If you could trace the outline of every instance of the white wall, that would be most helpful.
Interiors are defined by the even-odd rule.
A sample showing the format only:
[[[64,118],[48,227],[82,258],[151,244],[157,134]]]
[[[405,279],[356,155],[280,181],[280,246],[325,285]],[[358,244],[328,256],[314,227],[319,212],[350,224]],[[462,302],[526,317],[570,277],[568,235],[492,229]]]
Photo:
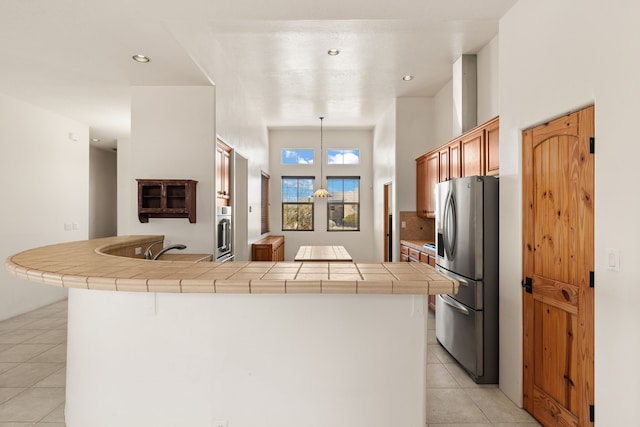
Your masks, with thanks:
[[[4,259],[17,252],[34,247],[61,242],[86,239],[88,235],[89,177],[89,130],[87,126],[59,115],[0,94],[0,181],[4,183],[2,194],[2,221],[0,225],[0,259]],[[31,310],[66,297],[66,290],[17,279],[0,269],[0,320]],[[65,230],[65,224],[70,225],[71,230]]]
[[[323,170],[323,184],[326,189],[326,176],[360,176],[360,231],[327,232],[327,199],[314,199],[314,231],[282,231],[282,204],[281,194],[282,176],[315,176],[317,189],[320,176],[320,133],[318,129],[306,130],[295,130],[271,129],[269,135],[271,173],[270,188],[271,211],[270,209],[271,235],[285,235],[285,260],[292,260],[300,245],[343,245],[355,261],[365,262],[374,260],[373,247],[373,236],[371,232],[373,225],[372,157],[373,135],[372,130],[333,130],[324,126],[323,135],[323,152],[325,159]],[[281,152],[282,148],[310,148],[315,150],[314,165],[281,165]],[[360,150],[360,165],[326,165],[327,150],[332,148],[343,149],[356,148]]]
[[[633,186],[637,176],[637,160],[640,156],[636,125],[639,114],[640,87],[637,74],[640,64],[640,35],[636,18],[640,15],[640,3],[622,0],[606,4],[597,0],[520,0],[500,21],[500,118],[501,234],[500,265],[501,341],[501,388],[516,402],[521,402],[522,344],[521,317],[521,214],[521,130],[591,103],[595,103],[596,153],[595,158],[595,413],[597,426],[637,425],[637,403],[640,399],[640,384],[636,379],[635,368],[640,347],[640,335],[633,330],[640,322],[640,312],[635,304],[640,298],[640,248],[638,244],[640,201]],[[618,248],[620,252],[620,272],[607,271],[606,248]]]
[[[433,136],[434,126],[434,107],[433,98],[419,97],[402,97],[396,99],[396,185],[396,205],[398,211],[416,210],[416,158],[429,151],[437,146]]]
[[[89,155],[90,159],[89,198],[89,239],[113,236],[117,235],[117,156],[115,152],[92,147],[90,147]]]
[[[373,167],[373,222],[373,254],[374,260],[380,261],[384,260],[384,223],[386,219],[384,215],[384,185],[391,183],[391,197],[389,209],[393,216],[392,235],[397,237],[397,223],[399,215],[395,206],[395,195],[397,186],[395,181],[396,161],[396,105],[394,101],[377,123],[374,130],[373,141],[373,155],[372,159]],[[393,259],[398,259],[399,245],[394,238],[393,247]]]
[[[453,91],[452,80],[449,80],[438,92],[434,98],[434,137],[435,145],[433,148],[447,143],[457,135],[453,135]]]
[[[214,253],[214,174],[215,130],[214,119],[215,89],[211,86],[190,86],[160,87],[146,86],[132,88],[131,124],[131,138],[118,143],[119,159],[127,155],[127,160],[118,171],[119,226],[118,234],[165,234],[165,243],[182,243],[187,245],[186,253]],[[192,224],[185,218],[150,218],[148,223],[140,223],[137,214],[137,179],[192,179],[197,181],[197,222]]]
[[[499,113],[499,77],[498,66],[499,36],[496,36],[483,47],[477,54],[477,123],[481,124],[498,115]]]

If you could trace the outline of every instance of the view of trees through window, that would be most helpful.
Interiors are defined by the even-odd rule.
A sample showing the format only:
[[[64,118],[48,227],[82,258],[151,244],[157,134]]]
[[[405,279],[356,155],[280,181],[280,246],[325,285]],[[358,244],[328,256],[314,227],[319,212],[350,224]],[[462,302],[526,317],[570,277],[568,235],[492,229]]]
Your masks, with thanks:
[[[313,231],[314,218],[313,199],[314,177],[282,177],[282,230]]]
[[[327,227],[328,231],[359,231],[359,187],[360,177],[328,177],[328,191],[331,195],[328,200],[327,206],[328,210],[328,223]]]

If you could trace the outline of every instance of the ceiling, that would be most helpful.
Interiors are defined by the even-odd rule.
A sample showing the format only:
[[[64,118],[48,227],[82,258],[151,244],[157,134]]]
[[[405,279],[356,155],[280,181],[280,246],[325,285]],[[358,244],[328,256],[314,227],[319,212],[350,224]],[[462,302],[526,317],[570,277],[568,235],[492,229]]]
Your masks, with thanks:
[[[475,53],[498,33],[498,20],[517,0],[369,0],[365,3],[344,1],[274,0],[259,2],[252,0],[109,0],[0,0],[0,92],[70,117],[89,126],[91,137],[102,140],[93,145],[105,148],[114,147],[116,139],[128,136],[130,127],[130,87],[141,85],[216,85],[221,87],[230,82],[239,82],[245,94],[269,127],[317,126],[319,115],[326,116],[332,127],[372,127],[397,96],[433,96],[451,77],[451,63],[462,54]],[[133,54],[145,54],[152,62],[142,64],[132,61]],[[326,51],[336,48],[341,53],[330,57]],[[217,108],[224,108],[225,99],[218,97]],[[413,81],[402,81],[403,75],[414,75]]]

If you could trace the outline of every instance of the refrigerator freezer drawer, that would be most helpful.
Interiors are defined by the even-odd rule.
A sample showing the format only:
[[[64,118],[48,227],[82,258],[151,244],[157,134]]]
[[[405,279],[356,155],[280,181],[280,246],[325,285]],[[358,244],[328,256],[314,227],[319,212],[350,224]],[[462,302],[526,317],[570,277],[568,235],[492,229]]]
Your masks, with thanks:
[[[483,311],[470,308],[458,302],[447,295],[437,295],[436,302],[436,337],[440,343],[475,379],[484,375],[483,328]]]

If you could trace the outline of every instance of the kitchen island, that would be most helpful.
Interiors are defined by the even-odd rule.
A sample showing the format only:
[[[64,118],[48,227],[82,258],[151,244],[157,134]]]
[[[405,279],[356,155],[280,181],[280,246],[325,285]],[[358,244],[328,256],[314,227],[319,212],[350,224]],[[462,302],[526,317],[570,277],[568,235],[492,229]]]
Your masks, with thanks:
[[[352,262],[353,260],[351,256],[343,246],[314,246],[300,246],[299,250],[294,258],[294,261],[323,261],[328,262],[335,261]]]
[[[234,262],[150,261],[136,258],[149,242],[161,240],[163,236],[124,236],[68,243],[33,249],[8,257],[4,267],[15,276],[45,284],[69,288],[66,426],[88,426],[241,426],[356,426],[379,427],[391,425],[425,426],[426,377],[426,296],[431,293],[455,293],[458,284],[427,265],[403,263]]]

